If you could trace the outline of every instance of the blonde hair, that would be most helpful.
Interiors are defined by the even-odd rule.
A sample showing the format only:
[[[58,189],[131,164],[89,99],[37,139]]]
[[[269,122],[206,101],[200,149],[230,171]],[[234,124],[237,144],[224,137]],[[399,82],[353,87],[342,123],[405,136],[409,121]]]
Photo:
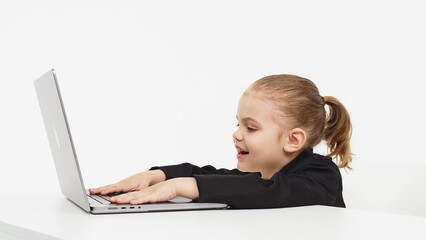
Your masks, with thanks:
[[[273,75],[262,78],[252,83],[246,91],[253,91],[260,97],[271,101],[275,103],[279,111],[279,115],[274,117],[279,121],[286,119],[291,128],[298,127],[304,129],[307,133],[307,140],[304,148],[312,148],[318,144],[323,140],[325,140],[329,153],[327,156],[334,158],[339,168],[353,169],[348,165],[352,160],[352,155],[350,145],[350,140],[352,133],[352,126],[349,114],[343,104],[337,98],[330,96],[321,96],[317,87],[313,82],[308,79],[294,75],[284,74],[279,75]],[[329,106],[329,115],[326,114],[325,105]]]

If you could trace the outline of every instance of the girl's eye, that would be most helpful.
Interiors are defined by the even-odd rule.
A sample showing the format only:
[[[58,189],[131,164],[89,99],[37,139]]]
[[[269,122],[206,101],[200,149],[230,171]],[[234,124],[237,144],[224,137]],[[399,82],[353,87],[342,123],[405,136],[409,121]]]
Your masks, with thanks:
[[[250,132],[256,131],[258,129],[250,128],[252,127],[247,127],[247,130]],[[240,125],[241,124],[237,124],[236,127],[239,127]]]
[[[256,130],[256,129],[249,127],[247,127],[248,131],[250,131],[251,132]]]

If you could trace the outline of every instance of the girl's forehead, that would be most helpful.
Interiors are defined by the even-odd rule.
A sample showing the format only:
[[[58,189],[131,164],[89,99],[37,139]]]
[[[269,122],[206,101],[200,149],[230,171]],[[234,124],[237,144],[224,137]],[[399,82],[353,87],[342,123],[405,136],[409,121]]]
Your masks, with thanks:
[[[248,92],[244,92],[244,93],[241,97],[239,103],[239,105],[242,105],[256,107],[261,107],[265,108],[272,109],[276,106],[275,105],[272,101],[267,99],[264,95],[256,94],[258,93]]]
[[[259,121],[267,121],[272,120],[272,118],[277,112],[277,110],[274,103],[253,94],[245,93],[240,98],[238,106],[237,117],[240,118],[239,114],[243,118],[248,117],[253,118]]]

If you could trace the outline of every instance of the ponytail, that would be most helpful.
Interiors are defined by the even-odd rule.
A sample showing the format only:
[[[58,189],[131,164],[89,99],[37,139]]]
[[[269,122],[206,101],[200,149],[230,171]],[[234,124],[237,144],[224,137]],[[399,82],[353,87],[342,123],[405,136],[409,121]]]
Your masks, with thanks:
[[[326,143],[329,153],[327,156],[334,157],[339,168],[346,168],[352,170],[349,164],[352,160],[352,155],[350,147],[350,140],[352,133],[352,126],[349,114],[345,107],[339,100],[334,97],[330,96],[324,96],[325,104],[329,106],[329,113],[326,119],[324,134],[325,133],[324,139]]]

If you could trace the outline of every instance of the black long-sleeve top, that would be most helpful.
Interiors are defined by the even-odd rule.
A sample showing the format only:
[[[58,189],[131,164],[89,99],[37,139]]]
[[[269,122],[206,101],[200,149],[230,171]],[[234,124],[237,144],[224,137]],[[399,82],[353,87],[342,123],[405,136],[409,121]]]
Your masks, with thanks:
[[[228,170],[223,168],[217,169],[210,165],[200,167],[187,163],[176,165],[157,167],[153,167],[149,170],[161,169],[165,174],[167,180],[178,177],[195,177],[197,184],[200,197],[193,202],[199,202],[222,203],[228,204],[231,208],[263,208],[286,207],[313,205],[323,205],[339,207],[346,207],[342,195],[342,181],[339,169],[330,157],[315,154],[311,148],[303,151],[298,156],[276,173],[269,180],[261,179],[261,172],[242,172],[237,169]]]

